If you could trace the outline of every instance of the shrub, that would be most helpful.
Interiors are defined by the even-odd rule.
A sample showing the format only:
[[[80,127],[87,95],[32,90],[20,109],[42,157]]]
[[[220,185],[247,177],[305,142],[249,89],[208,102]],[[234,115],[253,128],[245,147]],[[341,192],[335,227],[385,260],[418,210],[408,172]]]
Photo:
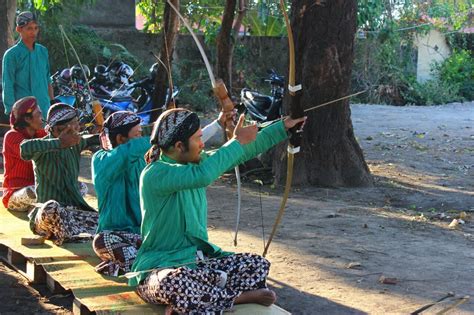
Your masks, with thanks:
[[[407,104],[422,105],[435,105],[458,101],[462,101],[464,99],[459,96],[459,89],[458,85],[445,81],[437,79],[429,80],[423,83],[412,82],[405,91],[401,92]]]
[[[474,59],[468,50],[454,50],[451,56],[446,59],[441,63],[435,65],[435,69],[438,73],[439,79],[454,85],[458,85],[459,89],[459,94],[467,100],[474,100]]]

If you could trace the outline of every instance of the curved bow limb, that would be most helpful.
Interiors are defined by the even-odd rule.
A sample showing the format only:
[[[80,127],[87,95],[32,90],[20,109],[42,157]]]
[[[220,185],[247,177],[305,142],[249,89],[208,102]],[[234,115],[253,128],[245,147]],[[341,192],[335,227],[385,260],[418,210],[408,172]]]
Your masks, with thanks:
[[[231,111],[234,109],[234,105],[229,96],[229,94],[223,80],[215,78],[209,61],[202,45],[189,24],[184,18],[176,7],[172,4],[170,0],[167,0],[168,5],[172,8],[179,18],[183,23],[191,35],[199,50],[202,58],[204,62],[210,79],[214,94],[218,101],[221,107],[223,112]],[[237,164],[234,169],[236,177],[237,185],[237,219],[235,235],[234,240],[234,245],[237,246],[237,237],[239,226],[240,217],[241,209],[241,181],[239,167]],[[229,135],[226,136],[229,138]]]
[[[284,213],[291,188],[293,175],[294,159],[294,155],[300,151],[300,146],[302,138],[302,125],[298,125],[290,129],[290,137],[287,152],[287,170],[285,187],[279,210],[270,235],[263,252],[262,256],[265,257],[267,254],[271,243],[275,235]],[[294,39],[292,30],[288,15],[286,11],[284,0],[280,0],[280,6],[283,13],[288,35],[289,55],[289,80],[288,89],[289,93],[292,98],[291,101],[298,105],[298,111],[291,111],[291,117],[296,118],[301,117],[303,113],[299,106],[299,95],[295,94],[302,89],[300,84],[296,85],[296,72]]]

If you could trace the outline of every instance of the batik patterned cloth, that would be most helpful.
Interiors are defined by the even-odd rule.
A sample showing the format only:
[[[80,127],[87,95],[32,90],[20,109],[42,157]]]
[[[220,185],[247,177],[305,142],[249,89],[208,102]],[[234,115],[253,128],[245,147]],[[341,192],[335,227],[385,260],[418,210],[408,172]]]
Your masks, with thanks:
[[[141,244],[141,236],[138,234],[122,231],[103,231],[96,235],[93,241],[93,249],[102,261],[100,264],[95,267],[96,271],[102,274],[110,276],[117,276],[126,273],[130,271],[137,254],[139,248]]]
[[[37,212],[35,216],[33,229],[35,233],[42,235],[51,240],[58,246],[63,244],[63,242],[81,242],[91,240],[94,236],[97,228],[98,216],[98,212],[85,211],[72,206],[64,206],[53,200],[50,200],[43,204],[43,205]]]
[[[101,145],[104,150],[112,150],[113,148],[110,137],[109,138],[109,133],[114,132],[126,134],[130,131],[130,129],[137,125],[141,122],[141,118],[132,112],[126,111],[119,111],[112,114],[105,120],[102,131],[100,135],[100,139]]]
[[[88,188],[86,184],[82,182],[77,183],[79,184],[79,190],[82,197],[85,197],[86,196],[88,192]]]
[[[166,149],[173,145],[178,141],[185,141],[191,137],[200,127],[200,121],[197,114],[182,108],[177,108],[168,110],[162,113],[154,124],[153,130],[151,136],[151,140],[152,148],[147,153],[145,158],[148,164],[157,161],[159,157],[161,149]]]
[[[8,203],[8,209],[12,211],[25,212],[32,210],[35,207],[34,204],[36,201],[36,193],[35,186],[28,186],[14,192],[10,197]]]
[[[48,111],[47,118],[47,127],[53,127],[61,123],[71,120],[76,117],[78,117],[78,113],[76,109],[75,108],[64,103],[57,103],[53,105],[52,105]]]
[[[137,292],[146,302],[156,304],[169,304],[174,311],[187,314],[218,314],[233,307],[234,301],[242,292],[266,288],[265,282],[271,265],[264,257],[254,254],[242,253],[198,263],[196,270],[185,266],[175,269],[156,270],[150,273],[146,279],[137,288]]]

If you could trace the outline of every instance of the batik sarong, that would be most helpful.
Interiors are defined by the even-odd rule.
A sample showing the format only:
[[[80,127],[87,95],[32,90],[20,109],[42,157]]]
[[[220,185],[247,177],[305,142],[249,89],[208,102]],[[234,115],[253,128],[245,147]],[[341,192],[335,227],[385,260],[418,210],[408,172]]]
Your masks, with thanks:
[[[117,276],[129,272],[134,261],[142,241],[139,234],[121,231],[102,231],[96,235],[93,241],[93,249],[102,261],[102,262],[94,268],[99,273],[111,276]]]
[[[36,198],[37,198],[36,193],[35,186],[27,186],[14,192],[10,197],[8,201],[8,209],[12,211],[25,212],[32,210],[35,206]]]
[[[195,270],[185,266],[174,269],[155,270],[150,273],[137,288],[137,292],[146,302],[156,304],[169,304],[174,311],[189,314],[211,314],[220,313],[233,307],[234,301],[242,292],[266,288],[266,278],[269,271],[270,263],[264,258],[258,255],[243,253],[197,263]]]
[[[62,245],[63,242],[78,242],[91,240],[94,236],[97,228],[98,218],[98,213],[91,211],[85,211],[72,206],[64,206],[53,200],[50,200],[43,204],[43,205],[37,212],[34,218],[34,224],[33,229],[35,233],[45,236],[47,239],[51,239],[56,245]]]

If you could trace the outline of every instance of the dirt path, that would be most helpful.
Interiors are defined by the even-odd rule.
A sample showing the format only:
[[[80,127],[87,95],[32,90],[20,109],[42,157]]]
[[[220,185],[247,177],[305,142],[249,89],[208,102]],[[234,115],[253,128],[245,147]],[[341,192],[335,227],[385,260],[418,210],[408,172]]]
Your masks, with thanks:
[[[352,105],[352,117],[356,135],[363,149],[375,181],[375,187],[360,189],[325,189],[311,188],[295,189],[291,194],[283,221],[267,256],[272,264],[269,284],[276,290],[279,297],[278,304],[296,314],[397,314],[405,314],[452,291],[459,295],[474,295],[474,223],[474,103],[429,107],[397,107],[366,105]],[[258,186],[250,182],[244,182],[241,228],[238,247],[233,247],[233,232],[235,221],[235,184],[231,178],[223,178],[208,189],[210,239],[226,249],[261,253],[263,249],[262,221],[267,238],[280,203],[281,190],[264,187],[260,194]],[[456,310],[454,314],[474,314],[474,304],[471,300]],[[90,160],[86,157],[83,161],[82,179],[90,183]],[[455,229],[447,228],[451,221],[461,215],[465,222]],[[383,284],[379,282],[381,276],[396,278],[396,284]],[[91,196],[87,201],[96,206],[96,200]]]
[[[72,296],[68,294],[62,295],[53,295],[47,291],[46,285],[41,285],[29,286],[27,281],[15,271],[9,268],[0,262],[0,315],[33,314],[39,315],[54,314],[70,315],[73,313],[67,308],[72,308]]]
[[[268,257],[272,263],[270,284],[278,290],[280,305],[296,314],[310,314],[407,313],[426,303],[436,300],[452,290],[459,295],[474,295],[474,226],[472,219],[474,210],[474,103],[432,107],[400,107],[352,105],[352,115],[355,131],[375,179],[375,187],[363,189],[299,189],[292,193],[283,222]],[[226,248],[232,248],[235,198],[230,188],[222,182],[209,189],[209,221],[212,226],[210,237]],[[261,217],[258,188],[247,183],[245,188],[240,241],[236,251],[251,251],[262,252]],[[261,196],[266,236],[271,228],[279,205],[281,192],[266,188]],[[448,224],[463,211],[472,217],[456,230],[449,229]],[[458,314],[474,314],[474,303],[470,302],[457,309]],[[394,285],[378,283],[381,276],[398,279]]]

